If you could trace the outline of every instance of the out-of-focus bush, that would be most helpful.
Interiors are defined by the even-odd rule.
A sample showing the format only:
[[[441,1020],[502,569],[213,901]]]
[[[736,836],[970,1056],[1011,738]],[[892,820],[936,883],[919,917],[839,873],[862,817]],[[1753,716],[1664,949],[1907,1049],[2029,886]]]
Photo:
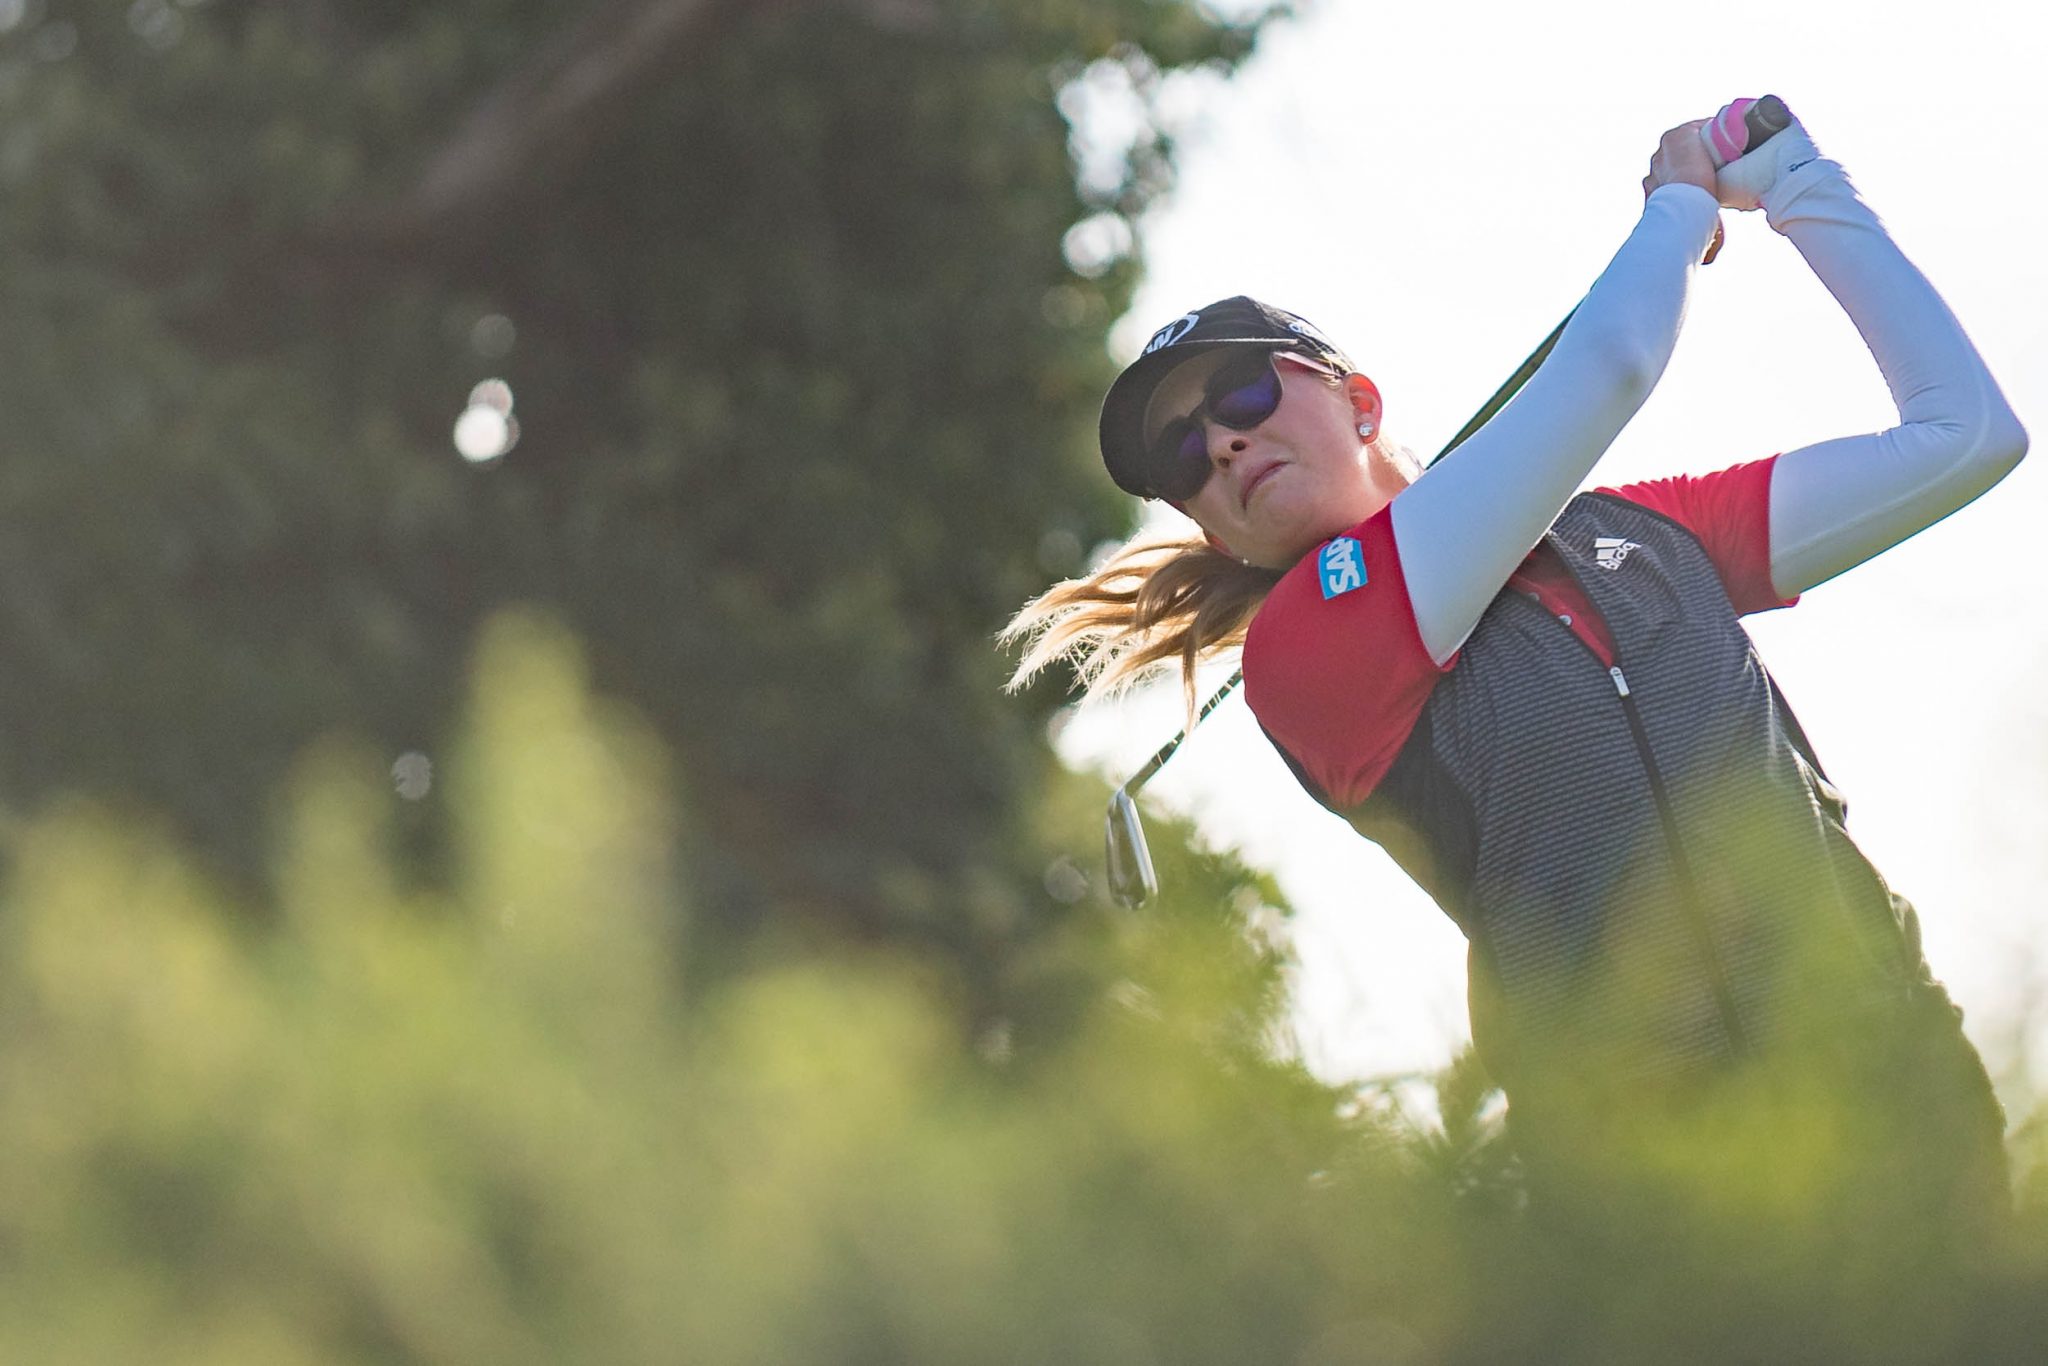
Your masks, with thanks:
[[[23,1363],[1059,1363],[1370,1364],[1518,1360],[1731,1359],[1659,1336],[1672,1302],[1639,1300],[1626,1265],[1548,1266],[1522,1225],[1478,1073],[1464,1063],[1440,1087],[1444,1127],[1426,1132],[1273,1056],[1274,965],[1229,902],[1172,901],[1146,918],[1083,917],[1045,950],[1076,996],[1071,1009],[1005,1029],[973,1016],[953,966],[874,950],[779,950],[724,975],[689,974],[690,918],[674,899],[672,780],[640,724],[593,697],[568,638],[537,618],[515,615],[484,634],[462,752],[442,776],[459,829],[460,874],[441,892],[403,885],[386,826],[394,798],[380,760],[334,744],[308,755],[285,802],[276,916],[237,915],[169,840],[137,821],[83,806],[54,810],[20,834],[0,934],[0,1357]],[[1923,1340],[1858,1343],[1860,1359],[1933,1360],[1981,1324],[1934,1324]],[[2042,1287],[2042,1268],[2012,1263],[2013,1285]],[[1739,1330],[1743,1304],[1709,1306]]]
[[[1328,1092],[1255,1048],[1267,986],[1222,917],[1164,920],[1085,949],[1121,958],[1122,985],[1076,1013],[1058,1042],[974,1032],[945,971],[881,953],[788,954],[694,992],[684,986],[689,917],[672,904],[670,788],[643,729],[592,700],[565,640],[529,617],[502,620],[482,646],[464,756],[444,776],[459,824],[462,875],[445,894],[400,886],[385,827],[394,799],[378,758],[333,745],[309,755],[288,800],[276,917],[234,915],[173,845],[146,825],[83,806],[54,811],[21,835],[0,933],[0,1359],[26,1362],[1243,1360],[1327,1312],[1319,1279],[1297,1274],[1345,1238],[1337,1207],[1364,1213],[1365,1191],[1341,1197],[1361,1136],[1335,1118]]]

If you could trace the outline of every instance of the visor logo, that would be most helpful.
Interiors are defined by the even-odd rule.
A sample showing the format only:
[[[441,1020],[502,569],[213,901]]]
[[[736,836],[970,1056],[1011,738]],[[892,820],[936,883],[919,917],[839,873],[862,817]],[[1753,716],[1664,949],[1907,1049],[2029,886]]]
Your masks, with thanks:
[[[1321,332],[1311,324],[1297,316],[1287,324],[1288,330],[1307,338],[1326,348],[1334,350],[1335,348]]]
[[[1150,354],[1158,350],[1176,343],[1186,336],[1200,321],[1200,314],[1190,313],[1161,329],[1150,339],[1142,354]]]
[[[1323,598],[1327,600],[1364,586],[1367,581],[1360,540],[1345,535],[1328,542],[1320,551],[1318,565]]]

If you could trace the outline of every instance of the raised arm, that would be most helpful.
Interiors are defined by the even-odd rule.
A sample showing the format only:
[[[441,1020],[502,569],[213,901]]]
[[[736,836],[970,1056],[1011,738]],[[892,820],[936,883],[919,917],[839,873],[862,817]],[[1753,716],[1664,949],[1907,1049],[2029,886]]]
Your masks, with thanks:
[[[1882,432],[1833,439],[1785,453],[1775,462],[1770,499],[1771,573],[1779,593],[1790,598],[1868,559],[1970,502],[2011,470],[2027,451],[2027,435],[1956,319],[1928,281],[1894,244],[1876,214],[1863,202],[1837,162],[1821,157],[1796,123],[1761,149],[1724,169],[1722,199],[1732,207],[1752,207],[1759,199],[1772,227],[1789,238],[1844,309],[1873,353],[1899,413],[1899,424]]]
[[[1695,123],[1667,132],[1658,156],[1666,178],[1649,193],[1640,221],[1582,302],[1548,359],[1514,400],[1448,459],[1432,467],[1392,501],[1392,524],[1415,618],[1425,647],[1440,666],[1461,646],[1498,590],[1555,519],[1591,468],[1646,400],[1669,360],[1683,320],[1690,280],[1716,228],[1718,204],[1707,188],[1714,176]]]

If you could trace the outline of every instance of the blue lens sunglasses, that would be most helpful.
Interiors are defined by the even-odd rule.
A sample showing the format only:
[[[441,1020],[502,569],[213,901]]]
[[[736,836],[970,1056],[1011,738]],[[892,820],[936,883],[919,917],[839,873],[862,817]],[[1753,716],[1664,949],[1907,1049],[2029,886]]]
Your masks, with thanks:
[[[1250,431],[1268,420],[1278,408],[1283,391],[1277,356],[1328,376],[1336,373],[1316,361],[1289,351],[1250,350],[1223,363],[1204,385],[1203,397],[1192,412],[1168,422],[1146,448],[1148,481],[1155,497],[1182,503],[1199,492],[1213,472],[1204,420],[1238,431]]]

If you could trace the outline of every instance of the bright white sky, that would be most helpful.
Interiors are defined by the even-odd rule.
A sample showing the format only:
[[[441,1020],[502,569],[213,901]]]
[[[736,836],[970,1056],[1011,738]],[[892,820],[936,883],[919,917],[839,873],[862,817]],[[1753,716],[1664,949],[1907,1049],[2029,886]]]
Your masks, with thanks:
[[[1272,31],[1236,81],[1184,80],[1172,93],[1185,130],[1179,190],[1143,226],[1149,281],[1114,340],[1125,361],[1157,325],[1216,298],[1244,292],[1305,314],[1372,373],[1388,400],[1388,432],[1426,457],[1436,450],[1585,292],[1639,215],[1641,178],[1660,131],[1742,95],[1781,94],[1825,153],[1838,159],[1962,320],[2039,446],[2048,444],[2047,88],[2019,6],[2003,3],[1723,4],[1704,10],[1587,0],[1550,4],[1325,4]],[[1785,610],[1748,623],[1851,807],[1851,829],[1888,879],[1920,907],[1930,957],[2013,1100],[2022,1071],[2048,1082],[2048,634],[2027,561],[2048,530],[2048,454],[2039,454],[1979,503]],[[1465,1040],[1463,938],[1383,855],[1305,797],[1234,699],[1147,790],[1151,800],[1195,813],[1209,837],[1276,871],[1297,908],[1297,1027],[1310,1065],[1333,1079],[1437,1067]],[[1593,483],[1703,470],[1896,421],[1876,366],[1840,309],[1760,215],[1730,215],[1724,255],[1698,277],[1686,331],[1658,392],[1597,469]],[[1123,778],[1180,725],[1177,689],[1079,712],[1060,736],[1067,757]]]

